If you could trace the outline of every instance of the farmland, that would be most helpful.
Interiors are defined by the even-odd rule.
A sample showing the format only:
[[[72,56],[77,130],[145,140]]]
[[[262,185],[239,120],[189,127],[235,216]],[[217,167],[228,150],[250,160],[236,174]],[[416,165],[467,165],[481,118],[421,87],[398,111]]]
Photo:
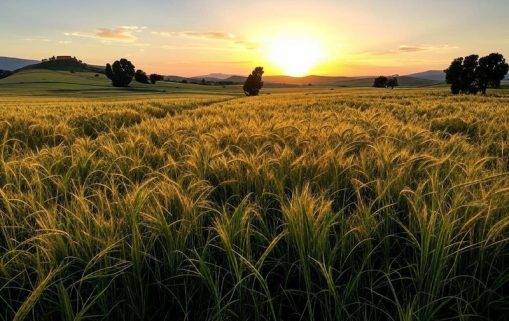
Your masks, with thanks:
[[[490,96],[451,96],[446,88],[380,90],[369,88],[327,88],[273,89],[258,97],[239,97],[237,88],[162,83],[152,87],[138,85],[130,90],[110,89],[93,75],[59,75],[67,85],[53,88],[55,73],[47,73],[34,82],[34,75],[16,75],[0,81],[0,137],[0,320],[411,320],[504,320],[509,312],[509,151],[509,91],[493,91]],[[77,84],[67,79],[84,76]]]

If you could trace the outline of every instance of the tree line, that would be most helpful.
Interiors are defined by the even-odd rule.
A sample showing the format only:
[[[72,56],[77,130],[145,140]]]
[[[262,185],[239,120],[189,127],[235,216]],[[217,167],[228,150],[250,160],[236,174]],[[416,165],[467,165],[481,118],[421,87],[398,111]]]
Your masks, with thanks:
[[[149,84],[149,83],[154,84],[158,81],[164,80],[163,76],[156,74],[152,74],[149,76],[141,69],[136,70],[135,66],[128,60],[124,58],[116,61],[112,64],[107,63],[105,70],[105,75],[112,81],[112,85],[116,87],[128,87],[130,83],[134,80],[140,83]],[[243,89],[246,96],[257,96],[263,86],[262,77],[264,73],[263,67],[256,67],[253,71],[247,78],[244,84]],[[206,84],[205,79],[202,79],[202,84]]]
[[[165,78],[162,75],[152,74],[149,77],[142,69],[135,70],[135,66],[128,60],[124,58],[116,61],[112,64],[107,63],[105,70],[105,75],[112,81],[112,85],[116,87],[128,87],[134,77],[134,80],[140,83],[148,84],[150,83],[155,85],[157,81],[161,81]]]

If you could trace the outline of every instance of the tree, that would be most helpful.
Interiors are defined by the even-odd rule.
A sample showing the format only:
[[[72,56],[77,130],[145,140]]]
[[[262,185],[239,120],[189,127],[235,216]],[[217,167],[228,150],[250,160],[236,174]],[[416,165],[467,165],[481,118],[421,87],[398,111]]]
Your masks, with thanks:
[[[203,78],[202,77],[201,84],[204,85],[206,84],[206,80]]]
[[[394,87],[398,87],[399,86],[398,79],[396,77],[392,77],[388,79],[386,84],[386,88],[389,88],[394,89]]]
[[[485,94],[489,86],[494,87],[499,87],[501,82],[509,70],[509,66],[502,55],[497,53],[493,53],[485,57],[479,59],[479,55],[472,55],[462,58],[457,58],[452,61],[448,69],[444,70],[446,74],[446,82],[451,85],[451,92],[454,94],[464,93],[469,94],[476,94],[480,91]]]
[[[461,92],[462,86],[461,74],[463,69],[463,59],[462,57],[454,59],[451,63],[451,64],[448,69],[444,70],[446,74],[446,82],[447,84],[451,84],[451,90],[453,94],[458,94]]]
[[[157,81],[163,81],[164,79],[165,78],[161,75],[155,74],[151,74],[149,78],[150,78],[150,82],[153,84],[156,84]]]
[[[479,60],[479,65],[476,71],[479,90],[485,95],[488,87],[499,88],[502,80],[504,79],[507,74],[509,70],[509,64],[507,64],[505,59],[502,54],[497,53],[493,53],[489,55],[480,59]]]
[[[462,85],[461,89],[463,93],[476,94],[478,93],[477,75],[476,71],[478,66],[478,62],[479,56],[474,54],[464,58],[463,63],[463,68],[461,74],[461,81]]]
[[[388,78],[384,76],[379,76],[381,77],[377,77],[374,81],[373,87],[378,88],[387,88]]]
[[[262,88],[264,84],[262,80],[262,77],[264,73],[263,67],[256,67],[253,71],[247,78],[243,86],[243,89],[246,96],[257,96]]]
[[[127,87],[131,83],[133,78],[135,74],[135,67],[131,62],[126,59],[122,58],[122,59],[115,61],[113,65],[107,64],[105,69],[105,73],[108,78],[112,81],[112,85],[116,87]]]
[[[137,82],[147,84],[149,83],[149,79],[146,73],[142,70],[137,70],[134,76],[134,78]]]

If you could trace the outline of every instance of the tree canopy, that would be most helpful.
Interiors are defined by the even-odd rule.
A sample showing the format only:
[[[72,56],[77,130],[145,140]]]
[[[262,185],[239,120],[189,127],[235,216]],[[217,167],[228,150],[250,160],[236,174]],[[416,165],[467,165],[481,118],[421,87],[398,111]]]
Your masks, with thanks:
[[[262,77],[264,73],[263,67],[256,67],[253,71],[247,78],[243,86],[243,89],[246,96],[257,96],[262,88],[264,84],[262,80]]]
[[[373,87],[378,88],[389,88],[393,89],[395,87],[399,86],[398,81],[399,80],[395,77],[392,77],[380,76],[376,78],[375,78],[374,82]]]
[[[105,73],[108,78],[112,81],[112,85],[116,87],[127,87],[131,83],[133,78],[135,74],[135,66],[128,60],[124,58],[116,61],[112,64],[114,65],[107,64],[105,69]]]
[[[488,86],[494,88],[500,88],[501,82],[505,77],[509,71],[509,64],[507,64],[503,55],[497,53],[493,53],[485,57],[479,58],[479,65],[477,69],[477,75],[480,87],[480,91],[484,94],[486,93]]]
[[[149,78],[150,78],[150,82],[153,84],[156,84],[157,81],[163,81],[164,79],[165,78],[161,75],[155,74],[151,74]]]
[[[387,84],[388,78],[384,76],[380,76],[376,78],[375,78],[374,82],[373,87],[380,88],[385,88]]]
[[[147,84],[149,84],[149,78],[146,73],[142,70],[137,70],[134,76],[134,78],[137,82]]]
[[[475,54],[464,57],[457,58],[452,61],[448,69],[444,70],[446,74],[446,82],[451,85],[451,93],[456,94],[462,93],[469,94],[475,94],[479,92],[486,94],[488,87],[496,88],[500,86],[501,82],[507,74],[509,70],[509,66],[502,55],[498,53],[493,53],[489,55],[481,58]]]
[[[388,79],[386,86],[386,88],[388,88],[395,89],[393,88],[399,86],[398,79],[396,77],[392,77]]]

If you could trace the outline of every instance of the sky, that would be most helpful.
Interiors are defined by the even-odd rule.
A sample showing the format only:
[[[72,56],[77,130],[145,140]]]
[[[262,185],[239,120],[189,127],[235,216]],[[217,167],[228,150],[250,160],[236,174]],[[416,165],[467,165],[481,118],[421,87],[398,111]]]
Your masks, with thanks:
[[[492,52],[499,52],[509,57],[509,0],[292,0],[268,0],[248,1],[226,0],[89,0],[85,1],[59,0],[0,0],[0,56],[37,59],[58,55],[72,55],[90,64],[103,65],[123,57],[132,61],[138,69],[168,75],[196,76],[210,73],[247,74],[257,65],[265,66],[266,74],[308,74],[349,76],[406,74],[427,70],[446,68],[453,58],[474,53],[482,55]]]

